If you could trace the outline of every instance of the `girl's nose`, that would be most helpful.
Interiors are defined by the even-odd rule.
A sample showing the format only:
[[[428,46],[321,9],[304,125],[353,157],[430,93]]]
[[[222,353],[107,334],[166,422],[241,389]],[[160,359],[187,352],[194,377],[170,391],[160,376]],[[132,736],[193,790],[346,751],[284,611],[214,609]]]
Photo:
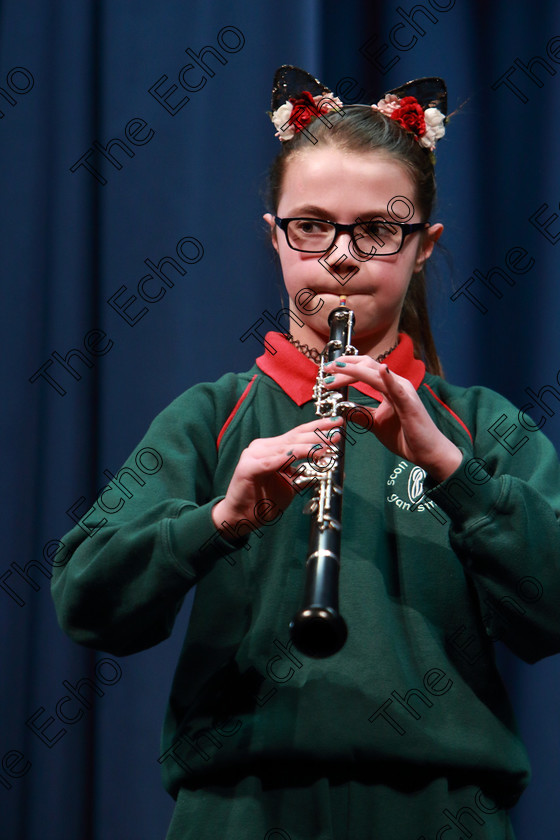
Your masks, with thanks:
[[[334,277],[343,285],[353,276],[359,271],[359,260],[356,258],[351,237],[348,232],[340,232],[336,238],[330,250],[319,259],[320,264]]]

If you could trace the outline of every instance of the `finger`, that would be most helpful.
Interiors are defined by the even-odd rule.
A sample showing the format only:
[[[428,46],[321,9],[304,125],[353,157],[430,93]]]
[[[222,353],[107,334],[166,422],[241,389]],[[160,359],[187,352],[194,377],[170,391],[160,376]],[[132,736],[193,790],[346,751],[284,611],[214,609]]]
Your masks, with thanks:
[[[337,415],[336,417],[319,418],[304,429],[298,428],[284,434],[279,441],[284,446],[288,445],[288,449],[294,443],[310,445],[338,433],[344,422],[343,418]]]
[[[325,365],[325,368],[334,369],[341,367],[350,367],[361,364],[370,364],[375,369],[382,367],[376,360],[369,356],[365,355],[344,355]]]
[[[385,363],[381,364],[367,356],[348,356],[343,363],[344,368],[337,367],[337,361],[329,365],[325,382],[326,389],[335,390],[358,381],[369,385],[390,398],[394,396],[399,397],[409,406],[409,395],[408,380],[391,371]]]
[[[428,413],[414,387],[409,381],[397,376],[389,370],[385,369],[382,375],[386,386],[385,395],[385,401],[390,404],[402,423],[406,425],[410,428],[410,423],[422,423],[427,420],[431,423]]]
[[[291,463],[295,460],[306,459],[310,451],[315,452],[321,451],[328,453],[329,447],[336,444],[340,437],[339,429],[344,421],[342,417],[337,417],[318,418],[296,427],[281,435],[269,438],[261,438],[253,440],[242,454],[243,466],[243,472],[249,475],[268,474],[273,472],[284,465],[287,461]]]
[[[340,438],[340,431],[335,431],[321,438],[316,435],[310,434],[303,440],[294,437],[290,438],[262,439],[254,441],[247,448],[244,453],[244,468],[251,474],[270,473],[282,467],[287,467],[296,461],[305,459],[309,462],[323,456],[331,454]]]
[[[280,436],[279,437],[285,438],[289,436],[298,435],[305,435],[309,433],[313,433],[317,428],[324,430],[338,425],[342,422],[342,418],[338,416],[334,417],[317,417],[313,420],[296,427]]]
[[[337,389],[358,382],[362,382],[376,389],[384,392],[386,388],[385,381],[382,376],[379,368],[375,369],[367,365],[358,365],[342,370],[338,368],[330,369],[326,371],[327,375],[324,380],[326,389]]]
[[[336,450],[336,446],[339,436],[331,441],[320,441],[316,439],[310,443],[295,444],[289,449],[284,452],[285,457],[293,461],[307,459],[305,460],[316,459],[324,455],[329,455]]]
[[[346,416],[347,422],[350,426],[359,426],[369,431],[373,431],[375,420],[375,416],[378,410],[379,409],[359,404],[347,412]]]
[[[385,387],[385,392],[397,410],[401,409],[409,409],[417,402],[415,390],[413,395],[408,388],[404,387],[404,382],[407,381],[391,372],[388,366],[384,364],[381,369],[380,374]]]

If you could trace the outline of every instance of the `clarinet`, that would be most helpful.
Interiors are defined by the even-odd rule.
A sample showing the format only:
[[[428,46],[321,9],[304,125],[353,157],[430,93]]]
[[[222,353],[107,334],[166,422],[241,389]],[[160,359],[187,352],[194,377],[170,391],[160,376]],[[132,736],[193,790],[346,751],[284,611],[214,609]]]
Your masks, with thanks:
[[[295,480],[299,484],[307,484],[310,479],[315,481],[313,495],[303,512],[312,515],[306,570],[306,578],[303,607],[290,623],[290,636],[297,649],[306,655],[315,658],[325,658],[335,654],[344,646],[347,636],[347,625],[338,611],[338,583],[340,563],[341,522],[344,470],[345,438],[344,432],[339,442],[333,445],[329,453],[319,459],[315,468],[308,463]],[[341,296],[340,305],[329,314],[330,338],[321,355],[319,370],[313,393],[317,414],[322,417],[344,416],[355,404],[347,401],[347,386],[335,392],[324,387],[324,365],[343,355],[355,355],[358,351],[352,344],[352,333],[355,322],[354,312],[345,306],[346,296]]]

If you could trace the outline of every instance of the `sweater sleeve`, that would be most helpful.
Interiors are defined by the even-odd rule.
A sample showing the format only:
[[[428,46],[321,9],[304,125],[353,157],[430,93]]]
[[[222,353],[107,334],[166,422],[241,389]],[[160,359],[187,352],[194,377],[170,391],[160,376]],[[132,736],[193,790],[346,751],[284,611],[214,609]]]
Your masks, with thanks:
[[[177,613],[187,592],[215,563],[217,559],[232,552],[233,548],[216,530],[211,520],[211,508],[222,496],[214,493],[213,480],[217,462],[216,441],[219,429],[237,399],[235,377],[228,374],[226,394],[216,386],[199,385],[179,397],[154,420],[144,438],[118,473],[99,494],[93,506],[62,540],[62,545],[53,561],[52,593],[60,626],[75,642],[119,655],[130,654],[154,645],[170,635]]]
[[[560,465],[553,444],[539,431],[526,432],[530,425],[521,426],[517,409],[504,399],[484,389],[475,389],[482,393],[482,405],[471,423],[475,431],[472,448],[462,444],[463,460],[456,472],[438,485],[426,481],[427,493],[450,518],[449,534],[450,544],[474,583],[479,598],[482,620],[490,639],[503,641],[522,659],[530,663],[560,651],[560,477]]]

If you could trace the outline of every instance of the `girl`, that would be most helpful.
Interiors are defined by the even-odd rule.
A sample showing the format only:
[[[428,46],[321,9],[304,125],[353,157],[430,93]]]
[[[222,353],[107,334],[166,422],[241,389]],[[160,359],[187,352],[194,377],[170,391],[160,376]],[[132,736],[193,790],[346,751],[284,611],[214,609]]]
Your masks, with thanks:
[[[191,388],[157,417],[132,457],[64,541],[69,561],[55,571],[53,594],[61,626],[77,642],[119,655],[134,653],[167,638],[187,590],[198,585],[189,628],[172,687],[159,758],[167,790],[178,800],[167,838],[289,840],[416,840],[435,837],[513,838],[507,812],[529,780],[528,759],[494,661],[493,641],[501,639],[529,663],[559,650],[560,467],[552,444],[531,426],[529,442],[516,447],[511,428],[523,415],[488,389],[451,387],[442,377],[426,314],[423,270],[444,227],[430,221],[435,195],[433,148],[444,130],[445,91],[439,79],[395,91],[373,106],[345,106],[309,75],[287,66],[276,73],[272,114],[283,148],[272,169],[270,211],[266,216],[290,301],[290,333],[268,333],[265,351],[250,371]],[[341,651],[326,660],[306,658],[290,642],[287,626],[301,603],[310,519],[301,513],[309,494],[295,480],[301,461],[312,465],[335,449],[344,421],[315,418],[312,395],[318,356],[329,337],[328,314],[343,298],[356,315],[355,354],[328,366],[328,388],[348,386],[362,422],[347,423],[340,600],[349,636]],[[140,454],[148,476],[140,477],[133,458]]]

